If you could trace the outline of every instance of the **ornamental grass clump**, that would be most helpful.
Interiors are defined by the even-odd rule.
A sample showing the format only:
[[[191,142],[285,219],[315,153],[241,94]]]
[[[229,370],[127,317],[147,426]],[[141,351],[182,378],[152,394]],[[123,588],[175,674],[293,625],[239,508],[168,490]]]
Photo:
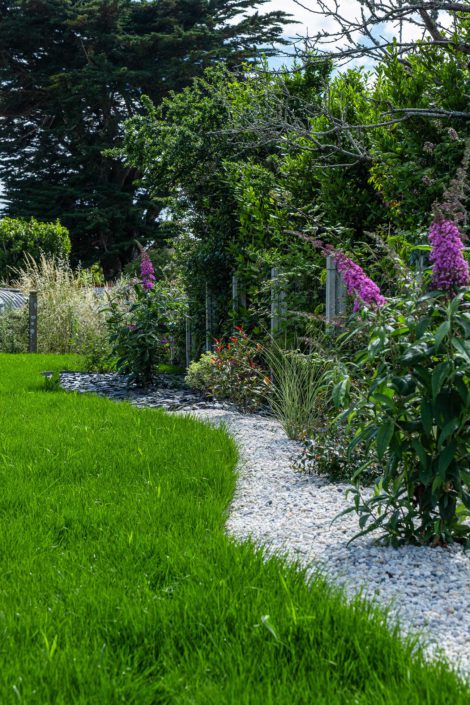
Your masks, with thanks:
[[[27,296],[31,290],[38,290],[38,352],[51,353],[86,353],[90,344],[107,347],[107,334],[105,316],[103,312],[103,302],[97,297],[90,272],[82,269],[72,269],[68,260],[55,257],[47,257],[43,255],[37,261],[27,256],[23,267],[14,270],[13,286],[19,289]]]

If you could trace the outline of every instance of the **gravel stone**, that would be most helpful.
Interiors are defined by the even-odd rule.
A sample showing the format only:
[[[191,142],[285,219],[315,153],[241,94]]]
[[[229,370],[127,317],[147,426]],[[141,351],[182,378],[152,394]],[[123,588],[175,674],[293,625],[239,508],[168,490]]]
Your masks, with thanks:
[[[408,546],[396,549],[374,545],[374,535],[363,537],[348,545],[348,541],[358,532],[357,515],[349,514],[332,523],[332,519],[350,505],[346,495],[348,484],[334,484],[322,477],[295,472],[292,465],[301,448],[300,444],[287,438],[278,422],[265,416],[239,413],[232,404],[212,402],[184,387],[182,379],[176,383],[168,377],[162,376],[158,389],[142,390],[129,386],[124,376],[112,374],[63,373],[60,380],[64,388],[81,392],[93,392],[117,399],[126,398],[138,406],[161,406],[167,410],[185,413],[217,425],[224,424],[237,443],[240,451],[237,486],[227,522],[227,531],[238,540],[252,539],[269,554],[281,554],[307,568],[310,575],[320,569],[331,581],[342,586],[350,597],[358,593],[389,609],[391,620],[398,619],[402,633],[419,634],[429,658],[445,658],[466,677],[470,672],[470,555],[459,546],[433,548]]]

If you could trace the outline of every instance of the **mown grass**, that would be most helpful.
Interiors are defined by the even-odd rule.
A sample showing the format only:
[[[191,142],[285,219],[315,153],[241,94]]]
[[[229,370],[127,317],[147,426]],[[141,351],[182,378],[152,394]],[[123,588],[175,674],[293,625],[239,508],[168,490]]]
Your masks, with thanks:
[[[78,367],[78,360],[70,357],[2,355],[0,367],[0,703],[36,705],[180,704],[203,705],[286,704],[457,705],[469,702],[469,689],[443,665],[427,665],[419,653],[413,656],[411,642],[404,643],[386,629],[382,616],[363,604],[349,605],[319,579],[307,588],[303,574],[277,560],[264,561],[249,545],[237,545],[226,537],[223,529],[227,506],[234,490],[235,447],[224,433],[192,421],[91,396],[44,391],[39,371]]]

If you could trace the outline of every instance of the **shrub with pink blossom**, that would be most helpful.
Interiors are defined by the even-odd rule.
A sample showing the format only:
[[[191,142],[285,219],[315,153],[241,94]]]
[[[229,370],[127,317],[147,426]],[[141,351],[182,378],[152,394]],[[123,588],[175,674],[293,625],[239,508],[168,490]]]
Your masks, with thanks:
[[[110,303],[110,315],[108,319],[108,328],[118,371],[128,375],[130,380],[142,386],[147,386],[155,380],[158,365],[162,360],[167,348],[169,338],[178,321],[182,319],[186,311],[186,299],[181,289],[170,282],[156,280],[153,264],[148,254],[144,252],[141,257],[140,266],[141,280],[134,285],[134,296],[128,307],[124,308],[115,303]]]
[[[357,472],[354,506],[360,517],[360,534],[381,530],[383,540],[395,546],[405,543],[446,545],[454,541],[470,544],[470,527],[466,521],[470,514],[470,476],[468,470],[470,442],[470,316],[469,269],[463,253],[463,242],[458,228],[452,220],[438,219],[433,222],[429,232],[431,248],[432,278],[429,286],[427,278],[423,278],[424,292],[415,291],[387,302],[378,298],[377,290],[363,283],[361,272],[343,255],[338,258],[338,269],[344,276],[349,292],[378,307],[369,327],[366,344],[349,367],[349,373],[361,393],[345,404],[350,379],[346,375],[337,386],[333,397],[341,404],[354,436],[349,447],[351,455],[359,445],[364,447],[367,460]],[[361,489],[362,476],[373,463],[383,470],[373,494],[366,498]],[[364,335],[364,320],[353,316],[347,337]]]

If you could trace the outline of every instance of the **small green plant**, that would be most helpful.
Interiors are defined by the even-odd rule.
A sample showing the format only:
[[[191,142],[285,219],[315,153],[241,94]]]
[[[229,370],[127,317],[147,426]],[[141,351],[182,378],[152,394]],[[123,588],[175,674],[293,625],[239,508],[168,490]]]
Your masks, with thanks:
[[[94,334],[82,338],[80,346],[80,351],[83,356],[84,361],[83,365],[85,370],[89,372],[103,373],[114,372],[116,369],[116,361],[113,355],[113,351],[112,346],[106,331],[105,334],[98,335]]]
[[[187,305],[186,300],[180,289],[173,287],[164,281],[156,282],[152,263],[148,255],[144,253],[141,260],[141,280],[134,285],[132,299],[128,306],[123,306],[122,302],[114,300],[109,303],[107,324],[112,346],[112,356],[115,360],[116,368],[119,372],[129,375],[130,380],[141,386],[148,386],[155,380],[158,364],[163,360],[171,331],[185,314]]]
[[[51,392],[55,392],[60,391],[60,373],[55,370],[53,371],[45,371],[41,373],[41,374],[44,379],[44,391]]]
[[[205,353],[199,361],[191,363],[186,378],[186,383],[190,386],[216,398],[229,400],[236,404],[242,411],[247,412],[256,411],[265,404],[270,393],[271,385],[267,372],[260,363],[262,347],[259,343],[254,343],[247,334],[242,327],[236,327],[234,333],[227,341],[215,340],[214,351]]]
[[[333,421],[324,428],[318,428],[313,437],[304,439],[303,449],[294,466],[297,470],[311,474],[324,475],[334,482],[353,482],[356,478],[356,473],[360,475],[361,485],[371,485],[381,473],[379,463],[366,465],[368,457],[368,449],[364,443],[356,445],[352,451],[350,449],[351,429],[347,424]]]
[[[272,389],[270,397],[270,403],[274,414],[281,424],[290,439],[304,439],[315,434],[325,415],[327,403],[327,394],[325,386],[325,375],[330,366],[328,361],[316,354],[306,355],[296,351],[284,351],[272,340],[270,347],[266,350],[265,358],[271,370],[272,376]]]
[[[204,352],[197,361],[192,361],[189,366],[185,378],[185,383],[191,388],[206,394],[210,394],[215,382],[215,377],[216,373],[215,368],[215,358],[212,352]]]

